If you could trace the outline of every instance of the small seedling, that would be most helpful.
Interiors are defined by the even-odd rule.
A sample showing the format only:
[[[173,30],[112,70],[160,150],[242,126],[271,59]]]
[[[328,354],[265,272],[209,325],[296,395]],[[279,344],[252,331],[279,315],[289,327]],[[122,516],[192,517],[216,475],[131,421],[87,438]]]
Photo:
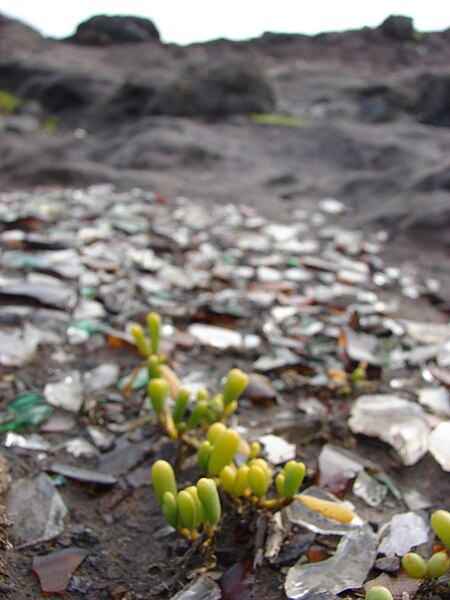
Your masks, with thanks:
[[[221,514],[221,506],[216,484],[214,480],[209,478],[200,478],[196,486],[192,485],[178,492],[174,472],[170,464],[163,460],[157,460],[152,467],[152,481],[156,496],[162,507],[163,514],[167,522],[183,536],[191,540],[198,539],[200,527],[211,537],[220,520]]]

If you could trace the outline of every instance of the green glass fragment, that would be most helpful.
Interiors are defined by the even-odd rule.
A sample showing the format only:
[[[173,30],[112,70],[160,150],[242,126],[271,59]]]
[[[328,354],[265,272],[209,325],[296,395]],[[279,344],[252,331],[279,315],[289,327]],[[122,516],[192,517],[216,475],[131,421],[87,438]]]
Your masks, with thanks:
[[[44,397],[41,393],[34,391],[27,391],[17,395],[9,404],[6,411],[0,414],[0,432],[15,430],[28,426],[35,426],[41,423],[53,413],[54,408],[47,403]]]
[[[91,335],[99,332],[103,330],[100,324],[92,321],[86,320],[81,320],[71,324],[71,327],[86,332]]]
[[[289,257],[286,263],[286,267],[290,268],[294,268],[299,266],[300,262],[298,258],[294,257]]]
[[[120,379],[117,385],[118,389],[122,391],[122,390],[128,386],[133,377],[133,382],[131,388],[133,390],[138,390],[146,387],[149,382],[149,375],[147,367],[142,367],[144,368],[140,369],[136,376],[132,373],[126,375]]]
[[[403,497],[401,492],[390,477],[384,472],[380,471],[372,474],[372,477],[385,486],[394,498],[400,501]]]

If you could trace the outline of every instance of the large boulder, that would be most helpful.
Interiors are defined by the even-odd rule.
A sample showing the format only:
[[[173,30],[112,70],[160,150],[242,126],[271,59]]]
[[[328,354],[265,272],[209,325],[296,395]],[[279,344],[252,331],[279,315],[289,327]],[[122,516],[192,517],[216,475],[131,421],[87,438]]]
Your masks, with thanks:
[[[450,72],[426,72],[417,78],[416,87],[417,100],[416,113],[419,121],[430,125],[450,127]]]
[[[75,34],[65,40],[79,44],[99,46],[104,46],[116,44],[156,41],[160,41],[160,35],[158,30],[152,21],[147,19],[133,16],[117,16],[97,15],[83,22],[78,26]]]
[[[209,116],[220,116],[232,114],[243,114],[272,112],[275,105],[275,96],[272,86],[262,72],[253,64],[247,61],[232,59],[216,59],[210,61],[187,65],[170,78],[167,82],[163,83],[149,103],[147,109],[150,114],[162,114],[184,116],[200,115]]]
[[[414,34],[413,19],[409,17],[401,15],[391,15],[380,25],[379,29],[384,36],[399,41],[410,41],[414,39]]]

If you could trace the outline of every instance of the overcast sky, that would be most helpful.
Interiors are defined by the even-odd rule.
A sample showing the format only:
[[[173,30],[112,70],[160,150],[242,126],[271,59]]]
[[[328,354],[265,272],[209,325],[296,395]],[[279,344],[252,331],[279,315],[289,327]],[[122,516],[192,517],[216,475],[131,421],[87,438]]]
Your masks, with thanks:
[[[375,27],[391,14],[403,14],[413,17],[415,26],[420,31],[444,30],[450,27],[450,0],[258,0],[229,0],[216,2],[209,0],[80,0],[65,2],[58,2],[54,0],[0,0],[0,12],[24,21],[50,37],[64,37],[73,33],[77,24],[95,14],[130,14],[150,18],[160,31],[163,41],[183,44],[217,38],[242,39],[259,36],[265,31],[314,34],[321,32],[360,28],[364,26]]]

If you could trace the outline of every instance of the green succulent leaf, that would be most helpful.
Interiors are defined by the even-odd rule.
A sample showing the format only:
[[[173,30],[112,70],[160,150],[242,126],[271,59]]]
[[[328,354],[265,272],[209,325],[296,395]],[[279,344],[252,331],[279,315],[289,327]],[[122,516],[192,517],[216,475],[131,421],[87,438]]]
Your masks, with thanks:
[[[450,549],[450,512],[442,509],[434,511],[430,519],[431,526],[438,537],[446,547]]]
[[[197,483],[197,488],[198,496],[202,505],[207,518],[207,522],[214,527],[219,522],[221,515],[221,505],[216,483],[213,479],[207,478],[201,478]]]
[[[166,379],[160,378],[155,378],[150,381],[147,387],[147,391],[152,405],[156,413],[159,414],[163,412],[166,406],[168,394],[168,383]]]
[[[240,439],[239,435],[235,430],[227,429],[218,436],[213,445],[208,463],[208,474],[212,476],[217,476],[220,472],[222,468],[232,462],[238,448]]]
[[[248,465],[244,464],[237,469],[235,480],[232,490],[232,495],[236,497],[241,497],[248,488],[249,486],[249,471],[250,469]]]
[[[144,331],[142,327],[138,324],[135,324],[130,327],[130,332],[134,339],[137,348],[140,354],[145,357],[149,356],[150,352],[150,348],[146,339]]]
[[[449,570],[450,566],[450,559],[445,551],[441,551],[434,554],[430,558],[427,562],[427,576],[431,578],[438,578],[442,576]]]
[[[248,375],[239,369],[236,368],[229,371],[223,387],[223,402],[225,407],[226,407],[238,399],[246,388],[248,384],[249,379]]]
[[[386,587],[382,586],[375,586],[369,590],[365,596],[365,600],[393,600],[393,597],[390,591]]]
[[[174,407],[172,413],[173,419],[176,424],[180,423],[184,415],[189,402],[190,392],[188,388],[181,388],[178,393],[177,398],[176,396]]]
[[[296,494],[305,476],[306,472],[306,468],[304,464],[294,461],[290,461],[285,465],[284,472],[284,496],[290,498]]]
[[[204,440],[199,446],[197,452],[197,462],[199,467],[202,472],[207,472],[208,468],[208,462],[210,457],[211,451],[212,446],[208,440]]]
[[[177,501],[175,496],[171,491],[166,491],[163,495],[161,505],[162,503],[162,508],[163,514],[168,524],[176,529],[178,526],[178,512]]]
[[[146,318],[151,344],[151,348],[150,352],[153,354],[158,354],[159,348],[160,337],[161,329],[161,319],[160,315],[154,312],[150,312]]]
[[[237,470],[234,464],[230,464],[222,468],[219,474],[220,483],[223,490],[227,493],[231,495],[233,491],[234,483],[236,478]]]
[[[166,491],[171,492],[175,498],[177,493],[177,489],[175,475],[172,467],[167,461],[159,460],[152,465],[152,480],[155,493],[158,500],[161,504],[164,495]]]
[[[414,552],[410,552],[403,556],[401,560],[401,564],[405,570],[411,577],[419,579],[425,577],[427,573],[427,565],[425,561],[421,556]]]
[[[181,526],[191,531],[196,530],[196,525],[198,521],[198,514],[196,509],[195,502],[192,496],[187,490],[182,490],[177,494],[178,516],[179,522]]]
[[[257,464],[254,464],[249,467],[248,476],[248,480],[250,487],[253,492],[258,498],[262,498],[265,494],[268,488],[269,482],[266,474],[261,466]]]

